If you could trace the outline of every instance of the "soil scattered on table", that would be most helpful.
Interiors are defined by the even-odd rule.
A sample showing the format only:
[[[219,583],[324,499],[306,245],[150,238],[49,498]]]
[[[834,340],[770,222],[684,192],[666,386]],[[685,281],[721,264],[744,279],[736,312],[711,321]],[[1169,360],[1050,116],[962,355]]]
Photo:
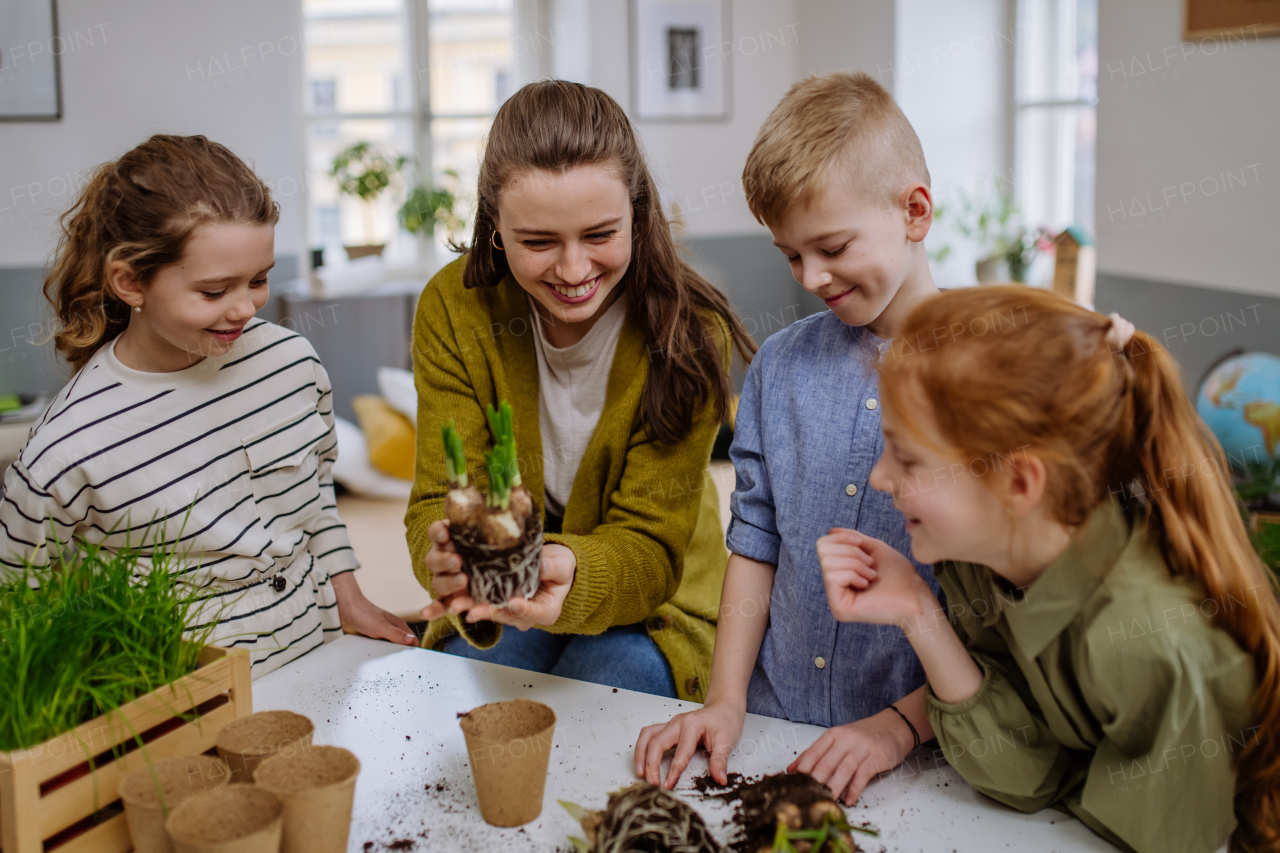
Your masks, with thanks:
[[[727,789],[738,789],[746,780],[742,773],[731,772],[726,775],[727,784],[721,785],[711,776],[710,771],[692,779],[695,790],[702,795],[709,795],[711,791],[723,791]]]
[[[721,786],[707,776],[693,780],[695,787],[704,797],[736,804],[730,822],[736,828],[726,848],[734,853],[758,853],[772,848],[779,821],[784,821],[792,830],[821,828],[826,815],[843,818],[844,814],[830,789],[806,773],[776,773],[756,780],[730,773],[729,786]],[[851,850],[860,850],[850,837]]]

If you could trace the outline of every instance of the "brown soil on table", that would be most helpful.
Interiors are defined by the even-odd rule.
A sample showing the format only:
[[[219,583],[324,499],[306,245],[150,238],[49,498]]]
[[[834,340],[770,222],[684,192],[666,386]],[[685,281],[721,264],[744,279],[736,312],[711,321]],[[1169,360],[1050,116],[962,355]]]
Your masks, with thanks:
[[[727,849],[735,853],[754,853],[771,847],[777,830],[779,814],[790,814],[800,824],[791,828],[819,828],[821,824],[821,807],[816,814],[810,811],[816,804],[834,802],[835,798],[830,789],[806,773],[775,773],[753,781],[735,773],[728,786],[721,786],[712,779],[708,783],[699,778],[694,781],[695,787],[706,797],[736,804],[732,822],[737,830]],[[712,788],[723,789],[721,793],[706,793]],[[852,850],[859,850],[855,843]]]

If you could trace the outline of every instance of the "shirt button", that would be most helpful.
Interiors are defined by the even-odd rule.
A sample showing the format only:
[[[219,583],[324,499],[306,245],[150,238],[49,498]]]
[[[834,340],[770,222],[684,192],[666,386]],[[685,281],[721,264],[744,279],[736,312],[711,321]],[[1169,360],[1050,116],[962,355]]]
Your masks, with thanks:
[[[872,410],[876,409],[878,405],[878,401],[874,398],[869,398],[865,404],[867,409]]]
[[[819,656],[820,657],[816,657],[814,662],[816,667],[819,669],[825,668],[826,662],[823,657]]]
[[[857,486],[854,484],[847,485],[845,490],[847,495],[851,497],[857,495]]]

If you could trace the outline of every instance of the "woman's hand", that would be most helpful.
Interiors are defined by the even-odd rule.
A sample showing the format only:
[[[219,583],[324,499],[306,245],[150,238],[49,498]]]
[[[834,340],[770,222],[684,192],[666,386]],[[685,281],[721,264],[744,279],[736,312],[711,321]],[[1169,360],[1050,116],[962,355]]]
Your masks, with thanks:
[[[477,605],[468,593],[468,578],[462,571],[461,557],[457,554],[451,540],[448,520],[441,520],[431,524],[428,531],[432,546],[425,559],[426,566],[432,572],[432,589],[437,599],[420,611],[422,619],[430,621],[451,612],[464,613]]]
[[[417,639],[405,621],[399,617],[376,606],[365,597],[352,572],[345,572],[330,578],[336,596],[341,626],[349,633],[356,633],[377,639],[383,639],[403,645],[416,645]]]
[[[465,620],[470,623],[488,620],[515,627],[523,631],[536,626],[551,626],[558,620],[564,602],[572,586],[576,571],[576,556],[572,550],[564,545],[550,543],[542,545],[539,586],[532,598],[512,598],[504,605],[498,606],[482,603],[473,606]]]
[[[833,528],[828,535],[818,539],[817,550],[830,609],[838,621],[915,626],[926,610],[923,595],[937,603],[932,593],[909,560],[886,543],[849,529]]]
[[[892,710],[887,709],[879,714],[851,723],[828,729],[787,768],[788,772],[798,771],[808,773],[821,783],[826,784],[847,805],[854,805],[872,778],[901,764],[912,748],[913,740],[903,720]]]
[[[462,562],[451,541],[448,520],[433,522],[428,531],[433,546],[424,560],[432,574],[432,588],[438,599],[420,611],[423,619],[432,620],[449,613],[466,613],[468,623],[489,620],[526,630],[537,625],[552,625],[557,621],[576,574],[576,557],[571,549],[559,544],[544,544],[541,555],[539,586],[532,599],[514,598],[499,607],[475,601],[469,594],[467,576],[462,573]]]
[[[710,756],[709,765],[710,774],[719,785],[727,785],[727,760],[742,733],[745,719],[745,710],[723,702],[717,703],[710,702],[697,710],[676,715],[667,723],[648,726],[642,729],[635,748],[635,773],[649,782],[672,790],[700,744],[704,744]],[[666,779],[660,782],[661,766],[664,754],[674,747],[675,751]]]

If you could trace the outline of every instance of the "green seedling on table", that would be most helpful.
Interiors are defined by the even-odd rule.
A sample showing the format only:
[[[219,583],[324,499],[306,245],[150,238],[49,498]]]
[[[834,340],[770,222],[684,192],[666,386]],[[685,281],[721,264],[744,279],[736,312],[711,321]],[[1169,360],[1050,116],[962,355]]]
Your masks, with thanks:
[[[784,820],[779,820],[772,847],[773,853],[798,853],[798,849],[793,842],[802,841],[809,842],[808,853],[852,853],[857,848],[848,841],[848,832],[855,831],[874,836],[879,836],[879,829],[868,825],[852,825],[843,817],[837,818],[828,813],[823,819],[821,826],[815,829],[790,829]]]
[[[0,706],[0,749],[9,751],[33,747],[74,730],[83,723],[119,709],[135,699],[181,679],[198,668],[198,656],[218,623],[219,614],[202,613],[205,600],[198,589],[176,578],[184,561],[162,535],[153,535],[151,548],[130,546],[114,551],[76,540],[67,547],[55,539],[47,545],[53,568],[25,562],[20,570],[0,579],[0,682],[6,685],[8,696]],[[156,777],[149,750],[127,719],[117,717],[139,749],[139,754]],[[100,805],[97,771],[100,761],[90,763],[95,811]],[[75,736],[87,761],[100,748]],[[112,748],[111,756],[118,759],[129,749],[127,741]],[[174,709],[175,716],[190,720],[199,716],[194,711],[183,714]],[[189,631],[187,626],[199,620],[205,626]],[[162,809],[166,803],[156,778]]]
[[[216,619],[197,631],[186,630],[203,604],[197,590],[173,578],[180,565],[171,545],[111,551],[89,543],[75,542],[69,549],[55,544],[56,552],[67,554],[55,570],[29,564],[0,582],[0,684],[5,685],[6,699],[0,706],[0,749],[9,751],[36,746],[195,671],[200,650],[215,627]]]

